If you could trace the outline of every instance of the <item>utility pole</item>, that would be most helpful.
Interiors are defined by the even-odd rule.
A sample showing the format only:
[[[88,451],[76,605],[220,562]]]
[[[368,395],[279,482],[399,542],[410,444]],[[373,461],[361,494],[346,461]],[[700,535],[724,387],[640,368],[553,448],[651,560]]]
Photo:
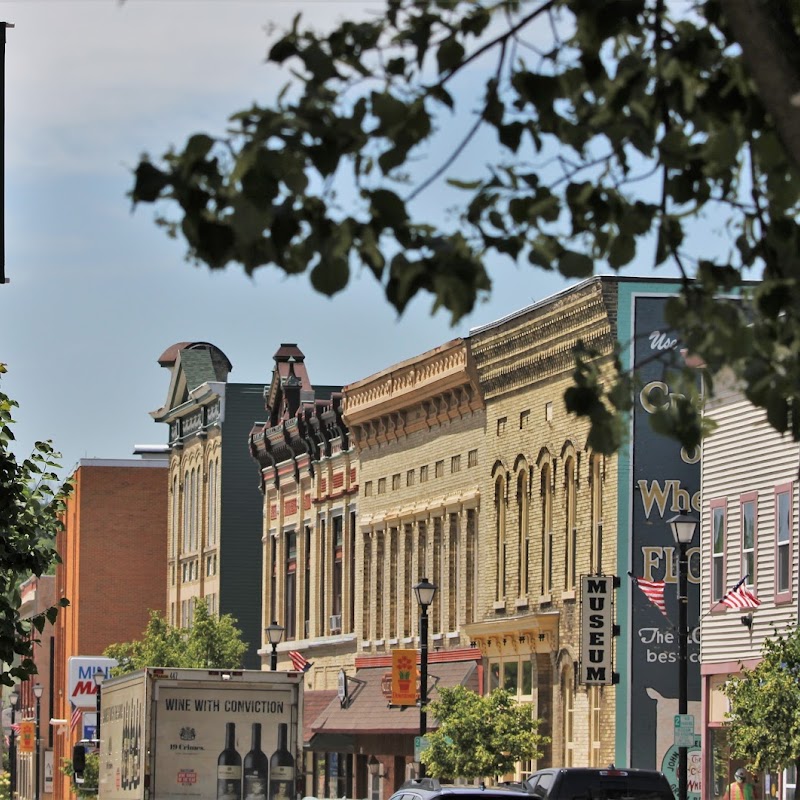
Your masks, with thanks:
[[[5,57],[6,29],[16,27],[11,23],[0,21],[0,42],[2,42],[0,53],[0,286],[8,282],[5,273]]]

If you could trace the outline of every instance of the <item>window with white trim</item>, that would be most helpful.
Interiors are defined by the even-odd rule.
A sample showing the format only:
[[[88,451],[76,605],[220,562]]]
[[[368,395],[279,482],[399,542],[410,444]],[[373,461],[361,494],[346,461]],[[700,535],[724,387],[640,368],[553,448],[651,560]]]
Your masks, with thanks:
[[[792,482],[775,487],[775,602],[786,602],[791,600],[792,583],[791,578],[792,548]]]
[[[755,555],[756,549],[757,513],[757,492],[751,492],[741,496],[740,501],[741,541],[741,577],[746,577],[746,584],[749,588],[756,584],[756,560]]]
[[[726,510],[726,499],[711,500],[710,506],[711,522],[711,601],[716,602],[720,600],[726,592],[725,567]]]

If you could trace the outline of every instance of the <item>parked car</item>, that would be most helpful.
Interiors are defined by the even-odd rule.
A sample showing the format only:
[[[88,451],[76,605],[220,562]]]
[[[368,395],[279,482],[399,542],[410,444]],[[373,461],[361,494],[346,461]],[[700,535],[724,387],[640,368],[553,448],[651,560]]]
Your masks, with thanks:
[[[617,768],[612,765],[606,768],[549,768],[535,771],[524,783],[526,791],[540,800],[631,800],[675,800],[667,777],[661,772],[654,770],[627,768]]]
[[[455,800],[521,800],[520,795],[525,790],[521,785],[497,787],[488,787],[472,785],[441,784],[438,780],[428,777],[406,781],[388,800]]]

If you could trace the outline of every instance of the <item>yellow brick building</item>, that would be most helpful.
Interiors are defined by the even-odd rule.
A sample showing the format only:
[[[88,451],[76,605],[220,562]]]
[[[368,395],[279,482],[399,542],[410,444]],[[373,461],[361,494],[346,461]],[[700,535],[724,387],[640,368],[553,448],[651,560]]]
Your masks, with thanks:
[[[594,766],[613,762],[614,686],[582,686],[578,684],[580,581],[582,575],[616,572],[615,530],[617,461],[592,452],[585,444],[589,425],[566,412],[563,395],[572,382],[574,344],[580,339],[607,357],[613,352],[614,289],[598,279],[573,288],[490,325],[471,331],[469,342],[486,406],[486,430],[482,445],[481,494],[484,498],[480,534],[479,618],[464,630],[487,659],[487,690],[502,685],[516,693],[520,701],[531,702],[552,742],[537,765]],[[604,537],[603,519],[612,522]],[[534,766],[521,764],[522,776]]]

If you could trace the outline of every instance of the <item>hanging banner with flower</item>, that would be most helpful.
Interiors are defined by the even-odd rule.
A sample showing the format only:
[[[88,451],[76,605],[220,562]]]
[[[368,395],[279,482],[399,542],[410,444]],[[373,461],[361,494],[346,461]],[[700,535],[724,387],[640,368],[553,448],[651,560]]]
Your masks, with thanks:
[[[18,752],[23,753],[33,753],[35,749],[35,722],[31,721],[22,721],[19,726]]]
[[[394,649],[392,653],[392,691],[391,704],[398,706],[407,706],[416,705],[417,701],[417,650]]]

